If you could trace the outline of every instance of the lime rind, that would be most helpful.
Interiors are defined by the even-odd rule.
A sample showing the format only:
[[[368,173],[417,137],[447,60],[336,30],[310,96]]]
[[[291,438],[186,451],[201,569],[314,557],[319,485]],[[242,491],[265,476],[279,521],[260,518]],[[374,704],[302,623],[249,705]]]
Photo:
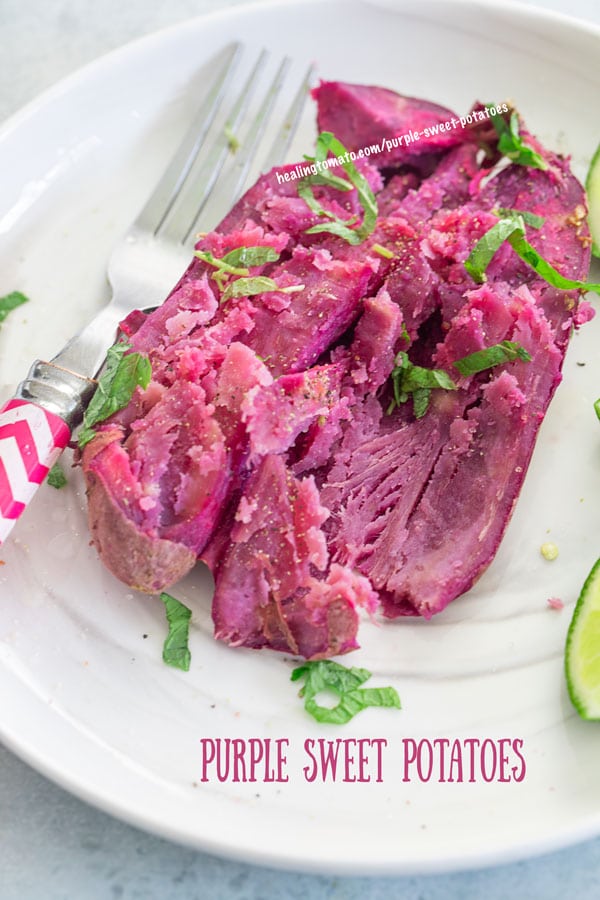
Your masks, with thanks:
[[[576,604],[566,638],[565,657],[565,672],[568,691],[572,703],[581,717],[587,720],[600,720],[600,558],[594,565],[584,584]]]
[[[589,206],[588,221],[590,228],[592,239],[592,254],[597,257],[600,257],[600,144],[599,144],[592,158],[586,178],[585,185]]]

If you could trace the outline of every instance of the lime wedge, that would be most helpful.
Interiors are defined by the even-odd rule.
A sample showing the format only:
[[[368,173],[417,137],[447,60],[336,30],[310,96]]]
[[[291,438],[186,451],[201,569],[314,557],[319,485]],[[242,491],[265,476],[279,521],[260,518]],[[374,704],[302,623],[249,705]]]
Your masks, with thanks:
[[[582,718],[588,720],[600,720],[600,558],[595,564],[584,584],[576,605],[567,635],[565,657],[565,669],[568,691],[573,704]]]
[[[593,241],[592,248],[593,256],[600,257],[600,144],[596,150],[592,159],[587,175],[585,185],[588,198],[589,208],[588,220]]]

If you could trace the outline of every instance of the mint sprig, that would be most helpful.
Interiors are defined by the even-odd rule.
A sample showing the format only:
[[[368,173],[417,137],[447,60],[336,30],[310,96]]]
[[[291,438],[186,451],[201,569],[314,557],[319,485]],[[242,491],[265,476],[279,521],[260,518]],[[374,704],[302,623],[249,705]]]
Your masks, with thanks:
[[[78,445],[81,450],[95,435],[95,426],[126,406],[138,386],[145,389],[148,385],[152,374],[150,360],[145,356],[137,352],[127,353],[131,346],[123,341],[108,349],[105,370],[98,382],[97,388],[84,415],[82,428],[78,437]]]
[[[494,115],[490,117],[498,136],[498,151],[504,156],[516,164],[544,170],[548,169],[548,165],[541,155],[523,140],[519,132],[519,118],[517,112],[512,110],[508,122],[500,115]]]
[[[486,271],[494,256],[505,241],[509,243],[518,256],[532,268],[541,278],[554,287],[563,290],[586,290],[600,294],[600,284],[570,279],[564,276],[547,261],[538,252],[526,239],[525,214],[517,210],[506,211],[507,214],[501,217],[475,244],[464,264],[466,270],[476,282],[481,283],[486,280]]]
[[[488,267],[496,253],[505,241],[520,231],[524,232],[524,221],[513,214],[499,219],[475,244],[464,264],[465,269],[475,282],[481,283],[486,280],[485,274]]]
[[[502,364],[519,359],[523,361],[531,361],[531,356],[527,350],[516,342],[506,340],[499,343],[472,353],[455,361],[453,364],[462,375],[467,377]]]
[[[422,418],[429,407],[431,391],[435,389],[457,390],[457,385],[445,370],[422,367],[413,364],[405,351],[400,351],[395,357],[395,365],[391,373],[393,396],[386,413],[391,414],[396,407],[405,402],[412,396],[415,419]],[[463,376],[467,377],[515,360],[530,361],[531,357],[527,350],[517,342],[505,340],[494,345],[474,352],[454,361],[453,365]]]
[[[161,592],[160,597],[165,606],[166,614],[169,630],[163,645],[163,661],[168,665],[185,671],[189,670],[191,659],[191,653],[188,646],[189,638],[189,627],[192,613],[190,609],[167,592]]]
[[[312,233],[328,232],[342,238],[352,245],[360,244],[362,240],[356,230],[350,227],[358,221],[358,217],[354,216],[344,220],[340,218],[330,211],[324,208],[317,200],[310,184],[301,182],[297,188],[299,197],[304,200],[313,213],[319,216],[329,219],[328,223],[313,226],[306,231],[307,234]]]
[[[232,298],[245,297],[253,296],[261,293],[274,291],[281,293],[296,293],[305,289],[305,284],[294,285],[290,285],[283,287],[279,286],[276,281],[271,278],[264,276],[255,276],[253,277],[244,277],[238,278],[229,282],[222,293],[220,302],[224,303]]]
[[[360,687],[372,676],[368,670],[354,667],[348,668],[332,660],[318,660],[307,662],[291,671],[291,680],[296,681],[304,677],[304,684],[298,695],[304,699],[304,708],[317,722],[340,725],[345,724],[361,711],[369,707],[401,708],[400,699],[396,690],[392,687],[374,688],[364,688]],[[317,695],[324,691],[332,691],[339,696],[339,703],[333,707],[322,706],[317,701]]]
[[[48,485],[56,489],[61,489],[68,483],[67,478],[59,462],[56,462],[50,469],[47,476],[47,481]]]
[[[323,132],[317,137],[315,157],[304,157],[314,163],[324,163],[330,152],[338,159],[345,159],[340,164],[347,176],[347,180],[334,175],[327,168],[314,175],[307,176],[298,184],[298,194],[315,214],[329,219],[330,221],[310,227],[305,233],[310,234],[328,232],[340,237],[352,245],[361,244],[375,228],[378,210],[375,196],[367,180],[348,157],[348,152],[343,144],[330,132]],[[355,216],[344,220],[327,210],[316,200],[311,186],[316,184],[324,184],[341,191],[356,189],[359,202],[363,211],[362,223],[356,225],[357,220]]]
[[[27,302],[29,302],[29,298],[19,291],[14,291],[0,298],[0,323],[4,321],[10,312]]]
[[[449,390],[457,390],[456,385],[445,370],[425,368],[412,363],[405,351],[400,351],[395,357],[395,364],[390,376],[392,380],[393,398],[386,412],[390,414],[398,406],[408,400],[412,395],[413,403],[413,409],[416,419],[424,416],[429,406],[431,391],[438,388]]]
[[[209,251],[196,250],[194,255],[201,260],[215,269],[212,277],[218,285],[220,290],[224,289],[225,282],[231,276],[249,276],[251,267],[265,265],[279,260],[279,254],[274,248],[267,246],[243,246],[230,251],[222,257],[216,257]]]
[[[540,229],[545,224],[545,218],[537,214],[532,213],[528,211],[520,210],[512,208],[501,208],[493,211],[502,218],[521,217],[524,223],[536,229]]]

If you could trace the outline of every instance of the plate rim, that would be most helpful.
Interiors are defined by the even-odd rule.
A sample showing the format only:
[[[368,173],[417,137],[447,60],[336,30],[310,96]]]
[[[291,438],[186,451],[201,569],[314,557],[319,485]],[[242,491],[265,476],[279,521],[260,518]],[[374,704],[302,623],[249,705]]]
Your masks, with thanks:
[[[470,858],[441,859],[424,867],[420,863],[414,868],[404,862],[377,863],[370,869],[360,862],[354,867],[344,864],[343,869],[334,862],[329,867],[306,859],[294,863],[278,854],[246,852],[211,842],[210,836],[190,836],[172,827],[148,822],[143,814],[119,805],[78,777],[61,769],[58,761],[46,759],[41,751],[36,753],[31,745],[20,743],[18,737],[0,720],[0,739],[13,753],[59,786],[102,811],[152,834],[226,858],[280,869],[316,873],[366,875],[412,875],[462,871],[481,868],[545,854],[583,841],[600,833],[600,810],[577,827],[568,826],[550,842],[544,837],[542,846],[534,838],[528,847],[509,847],[484,854],[479,850]],[[136,38],[97,57],[48,87],[7,118],[0,127],[0,141],[6,139],[41,110],[77,86],[102,74],[116,60],[123,60],[135,53],[151,53],[153,43],[157,46],[189,29],[201,28],[204,23],[229,19],[239,13],[250,14],[261,13],[270,7],[305,7],[308,1],[313,7],[325,0],[255,0],[253,2],[191,17]],[[437,8],[447,10],[453,6],[478,10],[494,10],[508,17],[517,14],[523,21],[535,22],[541,19],[600,40],[600,27],[562,12],[523,5],[515,0],[449,0],[399,0],[389,3],[372,0],[353,0],[354,6],[382,8],[399,16],[414,8],[426,13]],[[330,6],[338,5],[341,0],[326,0]]]

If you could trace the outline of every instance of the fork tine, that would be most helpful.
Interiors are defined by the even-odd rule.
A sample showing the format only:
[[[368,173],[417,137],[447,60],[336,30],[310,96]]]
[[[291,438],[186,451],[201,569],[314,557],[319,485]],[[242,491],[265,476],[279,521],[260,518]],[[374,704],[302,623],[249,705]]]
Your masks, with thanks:
[[[289,57],[284,57],[275,76],[266,94],[262,104],[248,132],[244,138],[243,146],[235,151],[235,160],[226,182],[222,186],[223,199],[228,208],[239,199],[251,164],[257,147],[268,123],[274,104],[280,92],[291,63]]]
[[[269,56],[268,51],[262,50],[223,127],[218,134],[206,157],[202,162],[195,160],[195,165],[190,168],[188,182],[172,207],[171,214],[165,219],[160,236],[176,243],[185,243],[191,234],[196,220],[203,210],[226,160],[231,151],[230,147],[231,135],[235,133],[248,107],[252,95]]]
[[[199,109],[173,159],[134,223],[140,230],[155,234],[160,228],[169,213],[196,158],[219,108],[226,89],[232,76],[242,51],[241,43],[237,42],[228,46],[224,51],[223,58],[205,101]]]
[[[284,160],[294,134],[297,129],[305,103],[315,72],[315,66],[311,64],[308,69],[302,82],[286,114],[263,164],[263,171],[267,171],[281,164]]]

